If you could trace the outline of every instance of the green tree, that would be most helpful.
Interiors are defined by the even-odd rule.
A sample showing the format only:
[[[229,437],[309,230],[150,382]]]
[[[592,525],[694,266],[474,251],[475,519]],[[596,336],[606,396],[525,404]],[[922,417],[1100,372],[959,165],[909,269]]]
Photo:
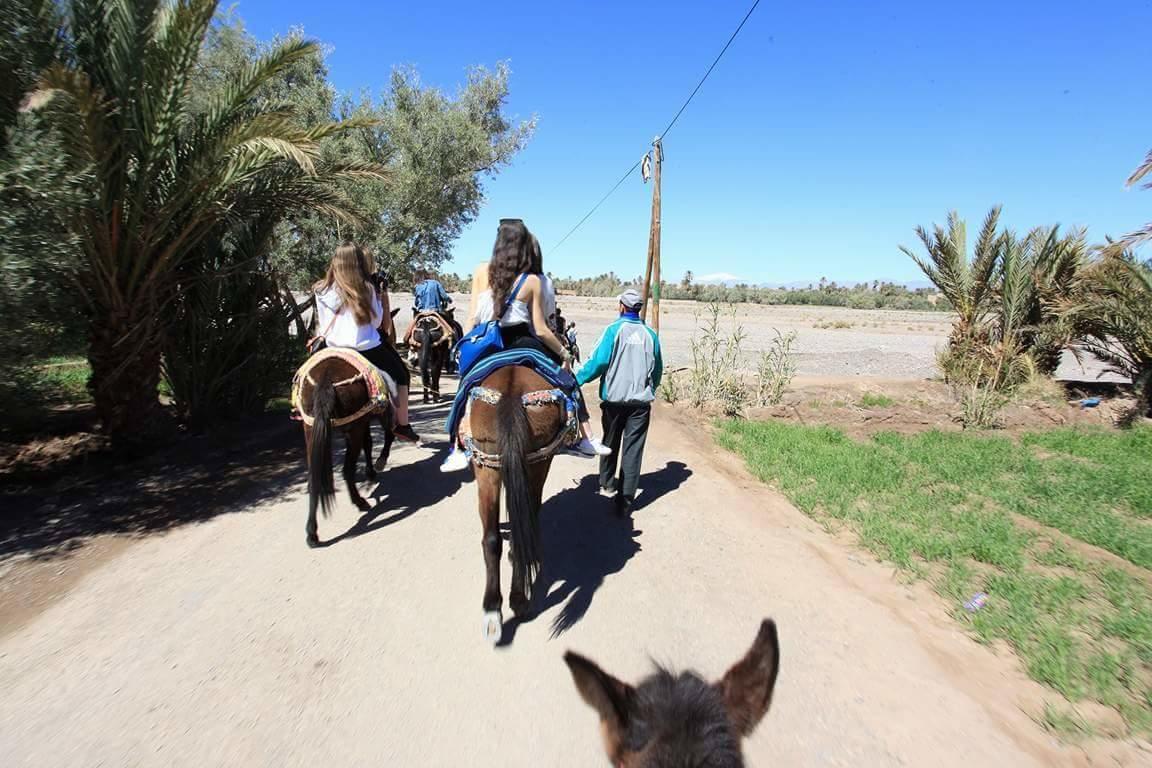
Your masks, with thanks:
[[[79,245],[73,272],[90,317],[88,357],[92,370],[90,388],[109,435],[121,446],[145,443],[166,432],[166,420],[157,398],[164,330],[185,269],[199,256],[206,240],[222,234],[222,227],[262,212],[308,207],[335,216],[346,212],[347,197],[316,174],[322,140],[352,126],[335,123],[303,129],[288,110],[253,103],[263,86],[287,68],[316,54],[315,44],[289,39],[249,65],[195,112],[190,85],[217,5],[214,0],[190,0],[172,5],[154,0],[71,0],[62,55],[45,70],[28,103],[31,109],[51,108],[61,114],[55,123],[72,168],[89,170],[91,181],[87,201],[71,210],[67,222]]]
[[[422,86],[414,69],[396,69],[382,97],[339,97],[335,108],[342,118],[364,120],[362,127],[324,143],[324,154],[376,163],[387,169],[387,183],[363,181],[346,185],[346,192],[366,214],[366,223],[355,228],[334,229],[318,217],[300,222],[295,238],[282,238],[272,263],[298,287],[306,286],[318,277],[339,240],[350,237],[366,244],[374,253],[381,269],[399,286],[406,284],[417,265],[435,270],[449,258],[451,245],[465,227],[475,219],[484,200],[484,182],[508,165],[529,140],[535,128],[535,119],[517,123],[503,113],[508,93],[509,69],[501,63],[493,72],[479,66],[469,71],[466,83],[452,98],[435,88]]]

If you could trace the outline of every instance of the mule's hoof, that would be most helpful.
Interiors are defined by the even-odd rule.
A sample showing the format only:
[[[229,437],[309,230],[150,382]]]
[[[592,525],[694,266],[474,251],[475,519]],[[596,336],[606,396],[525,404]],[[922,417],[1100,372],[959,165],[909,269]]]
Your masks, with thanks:
[[[490,611],[484,613],[482,625],[482,633],[485,641],[494,646],[499,643],[502,637],[502,615],[500,611]]]
[[[309,535],[306,540],[309,548],[315,549],[320,547],[320,542],[317,536],[313,535]]]
[[[382,453],[376,460],[374,465],[374,469],[378,472],[384,470],[387,464],[388,458],[387,454]]]
[[[354,500],[355,505],[360,511],[365,512],[371,510],[372,506],[369,502],[362,498]]]

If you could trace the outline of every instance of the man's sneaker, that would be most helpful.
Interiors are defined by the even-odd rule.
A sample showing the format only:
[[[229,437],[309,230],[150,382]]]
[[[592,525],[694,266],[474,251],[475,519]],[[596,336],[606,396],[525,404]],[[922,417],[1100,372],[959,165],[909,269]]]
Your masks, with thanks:
[[[612,449],[606,446],[597,438],[588,438],[584,437],[574,447],[575,451],[582,455],[590,457],[612,455]]]
[[[440,466],[440,472],[447,473],[461,471],[468,468],[470,461],[465,451],[455,446]]]
[[[600,485],[600,493],[605,496],[610,497],[614,497],[618,492],[618,483],[616,479],[611,479],[607,485]]]
[[[405,441],[413,443],[420,443],[420,436],[414,431],[410,424],[396,426],[393,430],[394,435],[398,438]]]

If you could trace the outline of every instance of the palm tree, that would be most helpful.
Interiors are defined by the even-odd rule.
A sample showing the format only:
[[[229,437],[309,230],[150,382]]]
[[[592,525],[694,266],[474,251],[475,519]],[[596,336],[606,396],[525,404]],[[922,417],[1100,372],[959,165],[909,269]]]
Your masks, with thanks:
[[[1139,229],[1126,235],[1118,241],[1109,246],[1108,254],[1115,256],[1152,239],[1152,221]],[[1141,164],[1132,173],[1126,181],[1126,186],[1131,186],[1141,182],[1152,173],[1152,151],[1150,151]],[[1152,189],[1152,180],[1142,184],[1143,189]]]
[[[1152,404],[1152,265],[1138,263],[1131,251],[1118,254],[1106,249],[1105,254],[1085,270],[1076,296],[1066,301],[1063,306],[1071,323],[1082,335],[1081,347],[1107,364],[1110,370],[1130,378],[1139,399],[1139,413],[1146,414]]]
[[[337,215],[345,213],[345,200],[335,187],[318,182],[316,166],[321,139],[349,126],[333,123],[313,128],[301,127],[286,108],[257,106],[255,96],[264,84],[293,63],[315,54],[316,45],[291,38],[250,64],[228,87],[213,95],[206,109],[191,110],[189,81],[218,3],[214,0],[70,0],[61,58],[46,69],[27,103],[30,110],[53,104],[74,166],[87,168],[91,178],[91,200],[71,216],[70,225],[82,244],[76,268],[77,285],[91,316],[88,357],[93,371],[89,386],[113,444],[129,445],[148,441],[162,433],[166,422],[157,395],[166,311],[176,295],[180,274],[208,238],[254,211],[283,211],[288,206],[303,206]]]
[[[1061,237],[1058,226],[1037,227],[1029,233],[1025,241],[1027,266],[1031,274],[1028,291],[1027,306],[1022,333],[1023,348],[1030,354],[1039,372],[1050,375],[1056,371],[1063,350],[1072,344],[1076,336],[1075,330],[1064,316],[1061,307],[1066,298],[1072,295],[1083,270],[1088,264],[1088,248],[1085,229],[1073,229]]]
[[[913,260],[951,305],[957,316],[950,339],[950,346],[963,345],[972,342],[980,331],[987,316],[992,311],[995,298],[995,274],[1005,243],[1004,236],[997,231],[1001,207],[996,205],[988,213],[981,228],[971,261],[967,252],[966,224],[955,211],[949,212],[947,229],[935,225],[932,232],[918,226],[916,232],[928,255],[927,260],[901,245],[901,250]]]

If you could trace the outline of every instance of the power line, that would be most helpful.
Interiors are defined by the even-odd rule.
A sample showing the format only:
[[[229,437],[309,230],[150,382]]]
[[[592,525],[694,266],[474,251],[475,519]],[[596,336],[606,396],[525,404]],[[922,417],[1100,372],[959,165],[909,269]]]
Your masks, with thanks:
[[[703,85],[759,4],[761,0],[755,0],[737,27],[696,86],[659,137],[662,139],[673,127]],[[556,250],[590,218],[601,205],[605,202],[642,163],[643,157],[634,164],[584,216],[575,226],[571,229],[552,247],[552,251]]]
[[[736,29],[728,40],[688,98],[681,107],[660,136],[661,139],[668,133],[708,78],[711,73],[759,4],[760,0],[756,0],[746,14]]]

